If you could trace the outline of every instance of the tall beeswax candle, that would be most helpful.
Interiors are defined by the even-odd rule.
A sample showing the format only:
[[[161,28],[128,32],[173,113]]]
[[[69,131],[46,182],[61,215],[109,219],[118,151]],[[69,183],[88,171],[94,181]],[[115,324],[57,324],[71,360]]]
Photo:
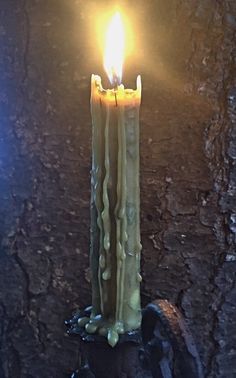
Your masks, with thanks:
[[[137,79],[137,90],[125,90],[122,84],[115,89],[106,91],[102,88],[100,76],[92,76],[91,95],[91,107],[93,127],[93,140],[92,149],[93,153],[92,174],[91,219],[91,256],[90,260],[92,277],[92,316],[86,327],[87,332],[98,332],[108,337],[108,341],[112,346],[116,344],[119,334],[139,328],[141,319],[140,300],[140,253],[141,249],[140,238],[140,228],[139,213],[140,209],[139,184],[139,111],[141,96],[141,82],[140,75]]]

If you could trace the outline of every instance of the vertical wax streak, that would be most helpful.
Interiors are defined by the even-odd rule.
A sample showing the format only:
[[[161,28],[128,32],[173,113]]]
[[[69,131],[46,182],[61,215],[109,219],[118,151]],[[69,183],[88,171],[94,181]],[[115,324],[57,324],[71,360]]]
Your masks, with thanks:
[[[119,106],[118,115],[118,168],[117,201],[116,212],[117,234],[117,247],[116,251],[117,259],[117,280],[116,278],[117,286],[116,311],[116,320],[121,328],[120,331],[124,331],[123,320],[122,316],[123,314],[123,302],[124,284],[125,262],[126,256],[125,245],[127,240],[126,225],[127,224],[126,217],[126,138],[125,134],[124,111],[124,107],[117,102],[117,106]]]
[[[100,98],[99,100],[99,107],[98,111],[100,115],[100,119],[101,123],[96,132],[96,141],[100,149],[100,156],[98,153],[98,160],[99,162],[96,171],[95,199],[95,203],[97,208],[97,225],[99,229],[100,233],[99,242],[99,249],[98,272],[98,279],[100,299],[100,307],[102,314],[104,310],[104,304],[103,287],[101,277],[101,272],[105,265],[105,260],[103,244],[104,230],[102,220],[102,180],[104,175],[103,171],[104,148],[103,133],[102,114],[101,116],[102,110],[102,103]]]
[[[117,263],[116,292],[116,321],[119,322],[120,312],[120,283],[121,269],[122,261],[121,257],[123,252],[122,250],[121,235],[121,228],[122,218],[121,214],[122,190],[122,138],[120,118],[120,113],[118,116],[118,142],[117,171],[117,202],[115,210],[116,224],[116,253]],[[117,105],[117,97],[116,100],[116,107]]]
[[[140,266],[141,254],[142,247],[140,239],[140,231],[138,228],[136,231],[136,254],[137,272],[137,279],[138,285],[142,280],[142,278],[139,271],[140,270]],[[139,175],[136,176],[136,181],[135,185],[137,189],[136,192],[135,200],[138,205],[139,210],[140,208],[140,199],[139,180]],[[139,140],[139,127],[137,127],[136,128],[136,134],[135,136],[136,140]],[[136,159],[136,165],[135,169],[139,172],[139,159]],[[137,214],[137,224],[140,224],[140,211],[138,211]],[[137,111],[136,116],[136,122],[137,126],[139,125],[139,115]],[[139,76],[137,82],[139,82],[140,77]],[[141,85],[141,82],[138,84]]]
[[[117,167],[117,201],[115,209],[116,225],[116,251],[117,265],[117,269],[116,286],[117,284],[116,292],[116,321],[120,320],[119,319],[119,310],[118,312],[119,304],[119,291],[117,288],[119,288],[120,274],[120,261],[119,257],[121,253],[121,249],[122,249],[120,241],[121,223],[119,216],[120,205],[121,199],[121,143],[120,138],[121,140],[119,124],[118,126],[118,146]],[[117,98],[116,100],[116,107],[117,105]]]
[[[105,169],[106,173],[105,174],[105,178],[103,184],[103,201],[104,209],[102,213],[103,226],[104,232],[104,238],[103,243],[106,254],[106,267],[102,275],[103,280],[107,281],[106,280],[110,279],[111,275],[110,258],[109,254],[110,248],[110,231],[111,227],[110,222],[110,216],[109,212],[110,210],[108,192],[108,186],[110,174],[110,170],[109,149],[109,139],[110,109],[109,105],[106,105],[106,113],[105,136]]]
[[[139,158],[137,158],[135,164],[135,169],[138,173],[136,176],[136,180],[135,184],[136,188],[136,195],[135,200],[137,204],[138,209],[137,216],[137,223],[139,226],[136,230],[136,252],[138,259],[138,273],[140,268],[140,263],[141,253],[142,247],[140,239],[140,190],[139,179],[140,181],[139,174],[139,169],[140,163]],[[136,141],[139,141],[139,132],[140,134],[139,125],[139,107],[136,107],[136,127],[135,129],[136,133],[135,137]],[[137,93],[140,99],[141,99],[141,78],[140,74],[137,78]],[[139,282],[143,279],[142,278],[139,272],[138,274],[138,280]],[[139,142],[138,144],[138,157],[139,155]]]
[[[140,284],[141,280],[140,271],[140,253],[141,249],[140,238],[140,221],[139,217],[140,205],[139,196],[140,198],[139,187],[139,103],[137,100],[141,98],[141,84],[140,77],[137,78],[137,91],[132,91],[126,90],[126,96],[129,96],[130,100],[125,108],[124,117],[126,136],[126,178],[127,176],[126,187],[127,192],[126,201],[126,217],[127,221],[126,225],[126,229],[128,237],[126,244],[125,279],[125,290],[123,294],[123,307],[124,305],[123,316],[124,322],[126,329],[136,329],[141,320],[140,295]]]
[[[122,223],[121,237],[122,247],[122,253],[121,257],[122,261],[121,278],[120,285],[120,313],[119,315],[121,320],[123,317],[124,298],[125,278],[125,270],[126,248],[126,243],[128,238],[127,233],[127,218],[126,211],[127,191],[126,168],[127,168],[126,149],[126,135],[124,117],[124,109],[122,109],[121,116],[121,121],[122,147],[122,209],[121,207]]]
[[[101,138],[102,132],[101,105],[99,96],[95,97],[96,89],[96,84],[94,75],[92,75],[91,86],[91,102],[92,124],[93,128],[92,137],[92,148],[93,152],[92,161],[91,194],[91,245],[90,260],[92,280],[92,291],[93,315],[96,315],[103,311],[102,306],[103,302],[101,286],[99,276],[100,278],[100,261],[102,254],[102,246],[103,232],[101,216],[102,206],[101,195],[102,193],[101,188],[102,172],[103,150],[102,142]]]

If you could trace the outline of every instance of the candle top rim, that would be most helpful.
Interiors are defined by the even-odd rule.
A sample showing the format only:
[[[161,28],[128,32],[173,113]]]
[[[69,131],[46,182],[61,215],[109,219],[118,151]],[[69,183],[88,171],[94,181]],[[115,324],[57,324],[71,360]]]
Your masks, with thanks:
[[[92,90],[93,95],[93,88],[96,89],[96,92],[105,99],[109,101],[114,101],[115,97],[119,97],[120,99],[125,101],[132,100],[139,100],[140,102],[141,94],[141,77],[139,74],[136,81],[136,89],[133,89],[125,88],[123,84],[118,85],[117,88],[109,89],[104,89],[102,85],[101,76],[92,74],[91,80]]]

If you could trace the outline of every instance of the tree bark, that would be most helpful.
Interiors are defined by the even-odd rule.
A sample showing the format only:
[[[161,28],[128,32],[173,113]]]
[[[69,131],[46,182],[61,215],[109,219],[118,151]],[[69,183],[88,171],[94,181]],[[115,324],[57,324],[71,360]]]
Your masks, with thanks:
[[[69,317],[73,309],[91,304],[88,264],[89,236],[89,214],[91,151],[91,124],[89,104],[90,73],[100,74],[105,79],[95,25],[100,13],[111,6],[109,1],[55,0],[0,0],[0,37],[1,45],[0,70],[0,269],[0,378],[65,378],[78,366],[78,343],[68,338],[63,327],[63,320]],[[132,56],[126,60],[123,78],[124,85],[133,87],[137,74],[141,72],[144,89],[141,111],[141,201],[142,269],[143,278],[142,291],[143,305],[154,298],[165,298],[176,304],[184,315],[194,336],[203,362],[205,378],[235,378],[236,372],[235,266],[236,198],[236,103],[235,56],[236,3],[228,0],[184,0],[148,1],[132,0],[123,4],[135,32],[135,49]]]

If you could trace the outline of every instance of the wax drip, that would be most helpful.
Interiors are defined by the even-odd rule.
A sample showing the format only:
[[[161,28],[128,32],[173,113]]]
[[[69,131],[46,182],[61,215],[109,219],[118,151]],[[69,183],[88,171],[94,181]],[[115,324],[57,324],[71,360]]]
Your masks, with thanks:
[[[138,271],[140,268],[140,261],[141,255],[140,253],[142,249],[142,246],[140,240],[140,232],[138,229],[136,232],[136,247],[135,251],[136,253],[136,257],[138,261]],[[140,199],[139,180],[139,175],[137,175],[136,178],[136,188],[138,188],[138,190],[136,192],[136,202],[138,205],[139,208],[140,206]],[[135,127],[135,140],[139,140],[139,127]],[[139,116],[137,112],[135,112],[135,124],[138,125],[139,125]],[[138,173],[139,171],[139,161],[140,160],[136,159],[136,169]],[[137,218],[137,222],[139,225],[140,221],[140,216],[138,211]],[[140,278],[142,281],[142,278],[140,274],[138,272],[138,282],[140,282]],[[137,79],[140,80],[140,77]]]
[[[101,271],[102,267],[101,264],[101,260],[104,256],[103,245],[103,228],[101,215],[102,211],[102,198],[101,200],[102,194],[102,169],[101,158],[99,158],[99,152],[98,149],[103,149],[103,142],[101,137],[102,133],[102,128],[101,119],[99,123],[98,120],[94,128],[94,142],[93,146],[94,150],[94,159],[97,163],[97,166],[94,164],[93,168],[95,173],[94,184],[94,200],[97,211],[97,223],[99,230],[99,256],[98,273],[98,277],[100,297],[100,305],[102,313],[103,311],[103,294],[101,278]],[[100,110],[99,115],[101,111],[101,100],[99,103]]]
[[[95,195],[95,202],[97,210],[98,217],[97,218],[97,223],[100,233],[99,240],[100,238],[99,249],[99,255],[98,276],[99,287],[100,297],[100,304],[101,310],[103,313],[103,294],[101,278],[101,271],[102,267],[101,264],[101,260],[104,256],[103,247],[102,239],[103,241],[103,229],[101,215],[102,208],[101,195],[101,175],[100,170],[98,167],[96,170],[96,174]]]
[[[120,310],[119,317],[123,319],[124,294],[125,278],[125,262],[126,254],[125,250],[127,239],[128,239],[127,234],[127,222],[126,205],[127,195],[126,172],[126,167],[127,163],[126,154],[126,137],[124,117],[124,109],[122,109],[121,112],[121,117],[120,124],[121,122],[122,145],[122,200],[122,206],[121,210],[122,222],[121,239],[122,247],[122,257],[121,255],[122,263],[121,275],[120,292]]]
[[[137,274],[137,280],[138,284],[142,282],[142,277],[140,273],[139,274],[140,266],[141,254],[142,246],[140,240],[140,232],[138,229],[136,232],[136,246],[135,250],[136,254]],[[139,189],[138,189],[136,193],[136,202],[138,203],[138,207],[140,207],[140,194]],[[138,140],[139,138],[139,128],[135,128],[135,134],[136,132],[135,139]],[[136,180],[136,187],[139,188],[139,180],[139,176],[137,176]],[[139,124],[137,111],[136,113],[136,118],[135,122],[137,125]],[[139,225],[140,221],[140,216],[138,212],[137,217],[137,222]],[[139,162],[136,158],[137,170],[138,172],[139,170]]]
[[[126,140],[125,130],[124,115],[124,108],[120,106],[118,116],[118,162],[117,195],[116,217],[117,223],[117,247],[116,251],[117,257],[117,288],[116,311],[116,320],[119,324],[122,321],[123,309],[124,285],[125,273],[125,263],[126,255],[125,246],[127,239],[126,226],[127,228],[126,205]]]
[[[104,235],[103,244],[106,255],[106,264],[105,269],[102,274],[103,280],[107,280],[111,278],[110,255],[110,236],[111,226],[110,221],[111,223],[110,216],[109,211],[110,211],[108,191],[108,184],[110,176],[110,171],[109,148],[109,134],[110,112],[110,107],[106,104],[106,113],[105,136],[105,176],[103,184],[103,204],[104,208],[102,214],[103,225]]]
[[[121,196],[122,186],[121,181],[122,159],[122,145],[121,140],[120,121],[118,124],[118,156],[117,163],[118,167],[117,168],[117,201],[115,209],[116,223],[116,246],[117,268],[117,272],[116,283],[117,287],[116,292],[117,290],[116,297],[116,320],[118,323],[119,319],[119,315],[120,295],[120,276],[121,264],[122,262],[120,257],[122,253],[121,238],[121,221],[120,216],[121,200]]]
[[[91,252],[90,256],[91,260],[91,267],[97,271],[97,274],[94,270],[91,274],[96,275],[96,279],[94,276],[95,283],[93,280],[92,291],[93,289],[93,307],[91,316],[94,316],[101,312],[101,308],[103,301],[101,297],[102,293],[102,290],[100,290],[99,273],[100,268],[99,263],[97,256],[100,256],[102,253],[101,248],[102,244],[101,241],[103,233],[102,227],[101,216],[102,207],[101,196],[102,169],[103,153],[103,146],[101,137],[103,124],[102,120],[101,107],[101,99],[93,95],[97,92],[96,83],[94,76],[92,76],[91,87],[91,109],[92,113],[93,135],[92,141],[93,145],[92,175],[91,180],[92,184],[91,191],[91,209],[95,207],[96,211],[91,214],[92,218],[92,222],[96,222],[99,232],[99,252],[93,249],[98,247],[94,245],[94,241],[96,237],[96,232],[94,234],[94,227],[96,231],[96,226],[96,225],[92,223],[91,234]]]

